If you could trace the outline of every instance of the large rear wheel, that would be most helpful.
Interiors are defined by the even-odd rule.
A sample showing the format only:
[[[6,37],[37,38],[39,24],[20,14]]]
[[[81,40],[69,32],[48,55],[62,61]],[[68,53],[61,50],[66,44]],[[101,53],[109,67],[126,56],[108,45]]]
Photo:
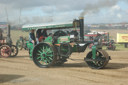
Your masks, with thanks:
[[[33,60],[35,64],[39,67],[43,68],[48,67],[54,65],[55,61],[56,63],[56,56],[57,58],[56,53],[54,46],[50,44],[46,43],[40,43],[34,47],[33,52]]]
[[[97,50],[96,53],[96,59],[93,59],[92,55],[92,51],[89,52],[84,60],[85,60],[89,67],[95,69],[100,69],[105,67],[109,61],[109,58],[108,53],[103,50]]]

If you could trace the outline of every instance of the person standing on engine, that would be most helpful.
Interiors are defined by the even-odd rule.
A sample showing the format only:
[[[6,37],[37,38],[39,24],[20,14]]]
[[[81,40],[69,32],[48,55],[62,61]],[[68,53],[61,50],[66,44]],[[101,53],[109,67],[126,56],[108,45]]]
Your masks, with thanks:
[[[36,44],[36,40],[34,32],[34,30],[31,30],[30,34],[29,32],[29,42],[33,43],[34,46]]]
[[[38,29],[36,32],[36,40],[37,44],[40,42],[39,37],[40,39],[42,29]]]

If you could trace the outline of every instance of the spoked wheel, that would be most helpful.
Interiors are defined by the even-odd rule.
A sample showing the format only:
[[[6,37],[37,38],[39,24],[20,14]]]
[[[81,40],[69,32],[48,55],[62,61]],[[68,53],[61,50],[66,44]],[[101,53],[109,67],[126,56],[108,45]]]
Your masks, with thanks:
[[[13,57],[17,56],[18,52],[18,48],[14,45],[12,45],[11,48],[11,57]]]
[[[0,48],[0,56],[6,58],[10,56],[11,54],[11,48],[7,45],[2,45]]]
[[[54,65],[54,64],[56,61],[56,53],[54,48],[53,45],[46,43],[39,43],[38,46],[37,44],[33,50],[33,60],[35,64],[39,67],[43,68],[48,67]]]
[[[92,55],[92,51],[89,52],[84,60],[85,60],[89,67],[95,69],[100,69],[105,67],[109,61],[109,58],[108,53],[103,50],[97,50],[96,53],[96,59],[93,59]]]

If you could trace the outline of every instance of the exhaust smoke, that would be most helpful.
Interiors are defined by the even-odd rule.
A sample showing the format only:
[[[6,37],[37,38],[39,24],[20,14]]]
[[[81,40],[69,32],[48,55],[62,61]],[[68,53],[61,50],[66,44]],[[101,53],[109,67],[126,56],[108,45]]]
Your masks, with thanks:
[[[98,2],[93,4],[87,4],[82,13],[80,14],[80,17],[82,17],[85,16],[86,14],[89,14],[89,13],[95,13],[95,12],[98,12],[101,9],[103,8],[111,7],[115,5],[120,1],[123,1],[123,0],[98,0]],[[124,1],[125,1],[125,0]]]

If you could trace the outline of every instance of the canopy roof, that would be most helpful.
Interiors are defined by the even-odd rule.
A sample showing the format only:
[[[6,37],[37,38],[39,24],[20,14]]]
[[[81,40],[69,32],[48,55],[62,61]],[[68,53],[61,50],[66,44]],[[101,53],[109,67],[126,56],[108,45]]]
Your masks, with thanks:
[[[36,24],[24,25],[22,28],[22,30],[30,30],[35,29],[33,30],[40,29],[45,29],[49,30],[56,29],[60,29],[73,28],[73,23],[71,22],[67,23],[60,23],[54,24],[56,23],[48,24]]]

